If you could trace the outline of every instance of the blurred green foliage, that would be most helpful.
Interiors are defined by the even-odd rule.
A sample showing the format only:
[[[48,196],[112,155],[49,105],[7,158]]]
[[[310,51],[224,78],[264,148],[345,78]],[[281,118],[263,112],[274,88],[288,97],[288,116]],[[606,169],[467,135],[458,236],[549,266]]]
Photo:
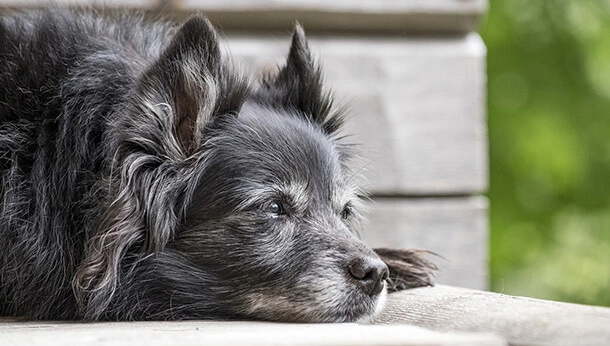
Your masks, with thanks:
[[[490,0],[489,13],[482,23],[480,32],[488,48],[488,113],[490,146],[491,256],[491,287],[493,291],[558,300],[610,306],[610,0]]]

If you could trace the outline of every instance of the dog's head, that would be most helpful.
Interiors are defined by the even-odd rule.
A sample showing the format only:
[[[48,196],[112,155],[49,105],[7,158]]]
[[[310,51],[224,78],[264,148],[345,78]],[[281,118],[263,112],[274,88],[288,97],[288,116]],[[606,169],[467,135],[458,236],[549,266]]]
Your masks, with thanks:
[[[285,65],[275,74],[266,76],[259,85],[251,87],[222,62],[216,35],[206,19],[193,18],[182,27],[164,53],[142,76],[127,121],[117,124],[117,132],[124,133],[116,154],[116,165],[110,183],[108,210],[90,244],[77,276],[77,292],[85,292],[83,302],[89,317],[98,318],[107,314],[110,308],[144,318],[249,318],[290,321],[319,322],[354,321],[370,316],[380,309],[385,293],[386,265],[354,234],[358,221],[358,190],[355,184],[355,172],[349,168],[350,148],[337,139],[342,118],[323,89],[321,74],[309,51],[303,30],[297,24]]]

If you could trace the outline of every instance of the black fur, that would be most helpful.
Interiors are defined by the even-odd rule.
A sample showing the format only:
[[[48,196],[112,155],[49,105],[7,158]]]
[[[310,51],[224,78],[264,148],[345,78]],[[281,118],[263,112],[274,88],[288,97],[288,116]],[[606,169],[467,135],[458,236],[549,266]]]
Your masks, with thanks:
[[[0,315],[42,319],[185,319],[236,318],[318,322],[355,320],[368,317],[380,308],[380,285],[365,286],[373,267],[376,280],[384,280],[388,271],[373,251],[351,233],[357,224],[357,193],[348,164],[349,148],[335,138],[342,121],[323,85],[320,71],[311,58],[302,28],[296,27],[286,65],[254,87],[221,55],[216,32],[205,18],[193,17],[177,29],[166,23],[149,23],[138,17],[115,14],[111,18],[87,12],[52,10],[3,17],[0,22],[0,294]],[[392,257],[391,276],[413,273],[406,287],[430,284],[431,265],[415,255]],[[395,266],[403,260],[413,266]]]

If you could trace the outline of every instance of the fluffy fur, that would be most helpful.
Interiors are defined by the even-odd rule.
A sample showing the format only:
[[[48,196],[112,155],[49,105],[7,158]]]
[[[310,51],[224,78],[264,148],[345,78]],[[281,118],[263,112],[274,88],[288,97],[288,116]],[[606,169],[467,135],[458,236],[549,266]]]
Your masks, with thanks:
[[[342,119],[324,90],[320,72],[310,55],[302,28],[296,26],[285,67],[252,86],[221,54],[216,33],[206,18],[193,17],[178,28],[166,23],[149,23],[138,17],[55,10],[7,16],[0,23],[0,315],[42,319],[78,319],[99,320],[236,318],[318,322],[354,321],[369,316],[379,309],[388,267],[352,233],[358,222],[357,206],[358,194],[349,166],[350,148],[336,138]],[[389,273],[397,289],[431,284],[432,265],[414,251],[380,250],[379,255],[389,260]]]

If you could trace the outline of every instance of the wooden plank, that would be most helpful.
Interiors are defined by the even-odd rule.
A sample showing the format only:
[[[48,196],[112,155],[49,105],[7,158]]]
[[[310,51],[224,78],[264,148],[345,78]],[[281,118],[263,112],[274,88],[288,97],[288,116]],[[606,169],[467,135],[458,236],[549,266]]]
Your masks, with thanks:
[[[163,345],[222,345],[226,346],[239,345],[369,345],[448,345],[454,346],[461,345],[498,346],[506,344],[500,338],[487,334],[433,332],[422,328],[405,325],[362,325],[346,323],[342,324],[298,324],[259,322],[217,322],[213,321],[181,322],[76,323],[46,322],[6,322],[0,322],[0,345],[60,345],[65,346],[98,345],[127,346],[144,345],[148,346]]]
[[[596,345],[610,345],[610,308],[566,303],[445,286],[438,286],[413,289],[390,294],[385,308],[375,323],[405,324],[414,325],[438,331],[492,332],[503,338],[511,345],[568,345],[573,346]]]
[[[348,141],[361,144],[363,158],[358,164],[365,172],[365,184],[374,195],[447,195],[480,193],[487,189],[487,138],[484,112],[485,66],[485,47],[477,34],[450,38],[405,38],[309,36],[311,48],[321,60],[328,82],[340,102],[350,105],[349,119],[346,133],[355,135]],[[288,34],[279,38],[229,35],[229,48],[233,56],[251,70],[259,71],[272,69],[283,61],[288,48]]]
[[[408,248],[418,248],[431,250],[444,258],[430,257],[440,268],[437,278],[439,283],[478,289],[486,289],[488,285],[488,268],[487,264],[488,246],[487,217],[488,202],[485,197],[464,197],[466,198],[426,199],[403,199],[389,198],[375,199],[367,205],[369,212],[361,235],[363,240],[373,247]]]
[[[256,0],[159,0],[155,1],[107,0],[101,2],[97,0],[3,0],[0,5],[12,7],[29,6],[27,7],[56,4],[79,6],[90,5],[109,7],[116,6],[157,10],[191,13],[195,11],[203,11],[226,29],[266,30],[290,27],[296,18],[308,26],[311,30],[404,32],[408,30],[415,31],[467,32],[475,29],[478,16],[485,11],[487,6],[487,0],[370,0],[366,1],[344,0],[333,1],[311,0]]]

